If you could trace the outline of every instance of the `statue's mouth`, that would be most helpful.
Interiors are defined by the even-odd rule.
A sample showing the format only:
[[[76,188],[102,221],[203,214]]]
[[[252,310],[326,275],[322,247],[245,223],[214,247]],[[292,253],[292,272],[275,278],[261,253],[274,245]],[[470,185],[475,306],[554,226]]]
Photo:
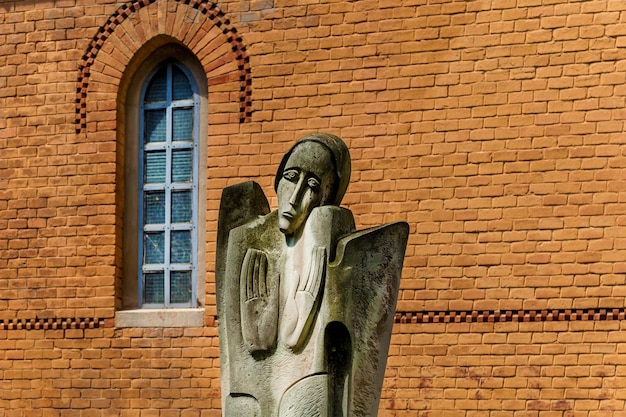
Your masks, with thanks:
[[[295,217],[295,213],[294,213],[290,211],[286,211],[282,212],[282,214],[283,217],[288,219],[291,220]]]

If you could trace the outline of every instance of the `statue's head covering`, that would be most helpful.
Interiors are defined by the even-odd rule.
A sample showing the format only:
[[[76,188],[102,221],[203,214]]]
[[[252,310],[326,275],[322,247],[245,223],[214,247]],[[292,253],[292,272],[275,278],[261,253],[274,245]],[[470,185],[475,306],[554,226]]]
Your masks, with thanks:
[[[279,181],[282,177],[283,171],[288,159],[296,147],[305,142],[316,142],[321,144],[327,148],[332,154],[335,165],[335,182],[332,194],[326,203],[329,204],[339,206],[348,186],[351,172],[351,161],[349,151],[342,139],[335,135],[319,132],[321,133],[311,133],[299,139],[283,157],[276,174],[274,187],[277,191]]]

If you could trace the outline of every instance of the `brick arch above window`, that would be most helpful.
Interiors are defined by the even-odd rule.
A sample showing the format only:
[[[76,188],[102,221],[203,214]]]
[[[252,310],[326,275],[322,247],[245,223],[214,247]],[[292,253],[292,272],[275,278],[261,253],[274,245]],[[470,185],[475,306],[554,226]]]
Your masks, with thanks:
[[[251,72],[246,48],[236,30],[220,9],[215,4],[205,0],[139,0],[127,2],[108,18],[107,22],[100,27],[79,63],[76,104],[76,133],[85,132],[89,122],[104,122],[114,119],[115,109],[97,105],[110,100],[115,103],[121,81],[126,67],[143,45],[162,35],[176,40],[193,52],[201,62],[206,73],[209,87],[222,84],[234,86],[226,89],[230,99],[238,102],[237,116],[241,124],[251,119]]]

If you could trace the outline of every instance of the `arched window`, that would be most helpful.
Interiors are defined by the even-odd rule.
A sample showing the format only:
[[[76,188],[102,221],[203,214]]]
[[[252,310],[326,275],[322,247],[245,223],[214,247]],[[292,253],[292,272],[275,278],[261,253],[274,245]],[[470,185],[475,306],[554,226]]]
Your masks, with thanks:
[[[139,121],[138,182],[139,188],[138,203],[137,270],[139,305],[143,308],[170,308],[195,307],[197,298],[196,289],[198,238],[198,138],[199,103],[198,89],[190,72],[180,62],[168,60],[158,66],[144,83],[140,101]]]
[[[116,297],[115,327],[178,327],[203,326],[204,312],[206,265],[206,194],[208,138],[208,83],[202,64],[190,50],[167,37],[157,37],[145,45],[133,58],[126,68],[118,93],[117,134],[118,151],[117,203],[118,229]]]

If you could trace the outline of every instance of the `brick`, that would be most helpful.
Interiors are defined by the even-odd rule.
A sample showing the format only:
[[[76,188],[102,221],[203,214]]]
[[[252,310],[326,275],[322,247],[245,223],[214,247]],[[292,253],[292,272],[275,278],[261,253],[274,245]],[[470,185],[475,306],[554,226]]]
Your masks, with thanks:
[[[210,18],[206,2],[159,1],[133,11],[120,11],[121,22],[105,26],[120,5],[110,0],[88,5],[62,0],[54,5],[6,3],[0,22],[0,239],[0,319],[99,316],[111,324],[121,275],[118,164],[123,160],[117,130],[117,88],[132,58],[156,32],[176,37],[197,55],[210,75],[206,206],[207,252],[207,325],[199,329],[151,331],[103,329],[1,330],[0,373],[10,399],[5,405],[7,415],[37,409],[40,415],[66,415],[73,407],[88,415],[220,415],[218,356],[212,274],[216,214],[222,187],[253,177],[270,193],[275,168],[288,144],[304,130],[334,130],[347,139],[353,154],[353,181],[343,204],[354,212],[358,228],[406,217],[412,229],[401,286],[399,311],[520,311],[560,309],[622,309],[624,305],[621,173],[625,67],[620,47],[625,45],[621,2],[612,0],[592,2],[489,1],[480,3],[415,1],[327,2],[294,6],[283,1],[225,2],[220,6],[247,48],[249,63],[235,62],[229,35]],[[476,323],[406,323],[395,326],[380,415],[452,415],[465,416],[527,414],[550,416],[572,411],[588,417],[623,409],[624,394],[615,378],[623,374],[623,320],[535,322],[527,315],[528,322]],[[84,52],[95,56],[88,81],[85,132],[75,134],[77,68]],[[253,122],[239,124],[239,65],[251,65]],[[105,41],[93,51],[89,45],[103,23]],[[616,391],[611,403],[600,388],[609,386]]]

